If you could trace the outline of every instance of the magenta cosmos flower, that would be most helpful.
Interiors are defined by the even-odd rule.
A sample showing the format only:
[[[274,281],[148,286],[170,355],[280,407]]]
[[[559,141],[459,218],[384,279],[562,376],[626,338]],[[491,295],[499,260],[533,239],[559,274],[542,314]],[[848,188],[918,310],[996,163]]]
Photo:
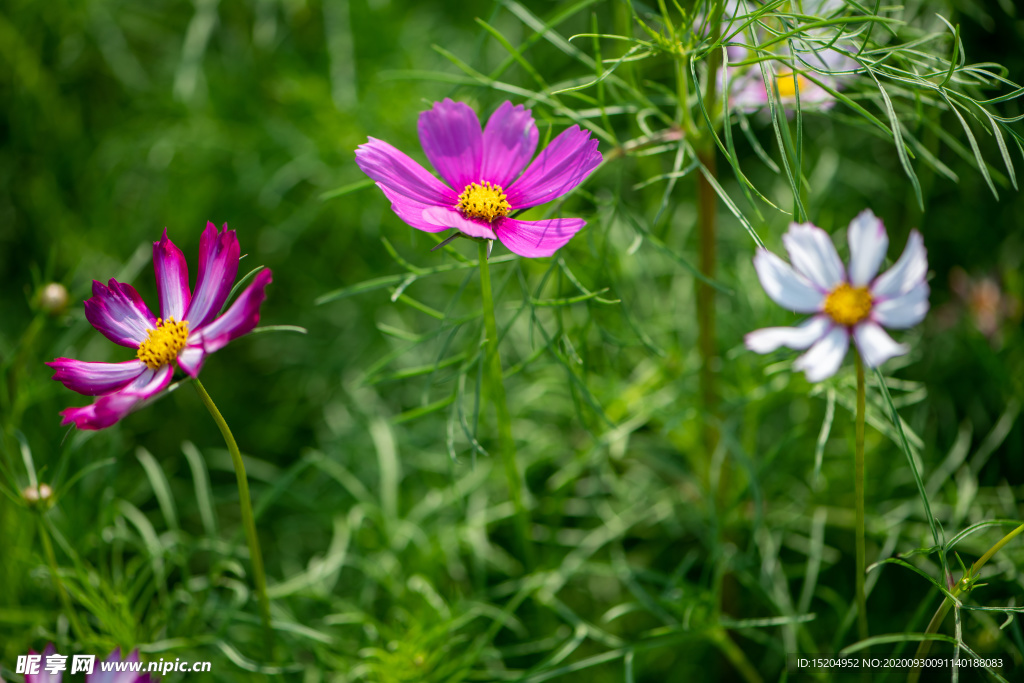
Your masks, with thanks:
[[[759,249],[754,258],[755,269],[766,292],[776,303],[792,311],[815,314],[798,327],[766,328],[749,333],[745,338],[746,347],[758,353],[768,353],[782,346],[808,351],[797,359],[794,367],[804,371],[809,381],[816,382],[832,376],[839,368],[847,352],[851,335],[865,363],[870,367],[876,367],[890,358],[907,353],[908,347],[894,341],[882,327],[905,329],[919,323],[928,311],[927,259],[922,237],[916,230],[911,232],[903,253],[893,267],[875,277],[888,249],[888,238],[883,223],[868,209],[855,217],[848,227],[850,265],[848,270],[844,267],[828,234],[812,224],[791,224],[783,240],[792,262],[792,267],[766,249]]]
[[[530,163],[538,144],[538,131],[530,110],[506,101],[493,114],[482,131],[477,115],[468,105],[446,99],[420,115],[418,125],[419,137],[427,158],[448,184],[441,182],[411,158],[384,141],[371,138],[356,150],[356,163],[384,192],[397,216],[412,227],[429,232],[440,232],[453,227],[469,237],[501,241],[510,251],[525,257],[549,256],[563,246],[586,222],[576,217],[524,222],[510,217],[511,213],[553,200],[578,186],[602,161],[597,140],[575,125],[560,134]]]
[[[188,266],[182,253],[167,236],[166,229],[161,240],[154,243],[153,258],[160,305],[160,318],[154,316],[133,287],[111,279],[107,285],[93,281],[93,297],[84,302],[86,318],[98,330],[113,342],[136,350],[136,359],[118,363],[88,362],[61,357],[47,364],[55,370],[53,378],[77,393],[99,397],[92,405],[64,409],[62,424],[74,424],[81,429],[100,429],[111,426],[130,412],[138,402],[156,396],[170,384],[175,365],[191,377],[197,376],[207,354],[215,352],[232,340],[251,331],[259,321],[259,308],[265,297],[265,287],[272,281],[271,270],[262,270],[226,311],[220,315],[236,277],[240,258],[240,247],[235,233],[225,225],[220,233],[211,222],[201,236],[197,279],[194,292],[189,289]]]

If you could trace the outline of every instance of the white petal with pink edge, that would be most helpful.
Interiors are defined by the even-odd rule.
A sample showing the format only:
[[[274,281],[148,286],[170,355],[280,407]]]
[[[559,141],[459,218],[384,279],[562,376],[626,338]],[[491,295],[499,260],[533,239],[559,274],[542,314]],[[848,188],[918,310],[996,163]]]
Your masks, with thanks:
[[[774,351],[783,346],[793,349],[801,350],[806,349],[827,334],[833,324],[827,316],[819,315],[813,317],[796,327],[773,327],[756,330],[747,334],[744,339],[747,348],[758,353],[764,354]]]
[[[865,209],[852,220],[848,228],[848,241],[850,253],[849,280],[854,287],[866,287],[876,275],[888,249],[888,237],[883,223],[873,213],[870,209]]]
[[[825,291],[831,291],[846,279],[845,270],[829,235],[823,230],[809,223],[792,223],[783,238],[784,244],[790,256],[790,260],[795,270],[807,278],[815,285]]]
[[[793,365],[795,369],[804,371],[806,378],[812,382],[818,382],[832,376],[839,368],[846,354],[849,344],[849,334],[846,328],[839,326],[835,326],[805,353],[798,358]]]
[[[895,342],[877,323],[867,321],[861,323],[854,327],[853,333],[856,345],[865,363],[870,367],[877,367],[889,359],[896,356],[906,354],[909,350],[908,346]]]
[[[912,230],[902,255],[894,265],[875,280],[870,288],[872,296],[878,299],[889,299],[898,297],[908,292],[920,283],[924,282],[927,271],[927,254],[921,234],[917,230]]]
[[[754,265],[762,286],[770,298],[783,307],[796,312],[807,313],[818,312],[823,305],[825,294],[817,288],[806,278],[795,271],[777,256],[763,248],[758,250],[754,257]]]

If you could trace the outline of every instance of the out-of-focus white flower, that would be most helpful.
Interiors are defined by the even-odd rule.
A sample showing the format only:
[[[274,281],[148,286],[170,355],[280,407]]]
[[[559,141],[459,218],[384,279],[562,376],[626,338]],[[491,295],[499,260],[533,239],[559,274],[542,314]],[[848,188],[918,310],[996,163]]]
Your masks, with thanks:
[[[749,333],[745,338],[746,347],[758,353],[768,353],[782,346],[806,351],[793,366],[804,371],[809,381],[818,382],[831,376],[838,370],[848,349],[851,335],[864,363],[874,368],[890,358],[907,353],[908,347],[893,340],[882,328],[905,329],[919,323],[928,311],[927,258],[921,234],[915,230],[911,233],[903,253],[893,267],[875,277],[887,251],[888,239],[883,223],[869,210],[863,210],[849,225],[850,266],[845,269],[827,232],[809,223],[791,224],[783,240],[790,257],[792,266],[764,248],[754,256],[754,265],[761,283],[769,297],[788,310],[815,314],[799,326],[766,328]]]

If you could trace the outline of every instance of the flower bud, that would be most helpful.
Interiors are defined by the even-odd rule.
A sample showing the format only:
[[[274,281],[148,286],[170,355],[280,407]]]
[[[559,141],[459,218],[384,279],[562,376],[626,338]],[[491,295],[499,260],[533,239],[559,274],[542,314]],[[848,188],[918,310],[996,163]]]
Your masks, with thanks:
[[[53,492],[52,488],[47,483],[42,483],[37,486],[29,486],[22,490],[23,497],[30,507],[35,507],[40,506],[46,508],[52,504]]]
[[[52,282],[47,284],[39,291],[38,298],[39,307],[45,312],[51,315],[58,315],[64,312],[67,306],[69,297],[67,290],[62,284],[56,282]]]

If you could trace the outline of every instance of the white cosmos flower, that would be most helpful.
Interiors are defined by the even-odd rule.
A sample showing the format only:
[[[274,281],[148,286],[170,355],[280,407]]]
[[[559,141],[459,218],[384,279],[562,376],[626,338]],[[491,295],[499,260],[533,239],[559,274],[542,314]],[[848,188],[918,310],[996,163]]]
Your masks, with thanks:
[[[927,259],[922,237],[915,229],[911,233],[903,253],[893,267],[875,277],[887,251],[888,239],[883,223],[869,210],[863,210],[849,225],[850,266],[845,269],[827,232],[809,223],[792,223],[783,238],[792,266],[762,247],[754,257],[754,265],[761,283],[770,298],[788,310],[815,314],[799,326],[766,328],[749,333],[745,338],[746,347],[758,353],[769,353],[783,346],[806,351],[793,366],[804,371],[809,381],[817,382],[832,376],[839,368],[847,352],[851,334],[862,358],[869,367],[876,367],[890,358],[907,353],[908,347],[893,340],[882,328],[905,329],[919,323],[928,311]]]

